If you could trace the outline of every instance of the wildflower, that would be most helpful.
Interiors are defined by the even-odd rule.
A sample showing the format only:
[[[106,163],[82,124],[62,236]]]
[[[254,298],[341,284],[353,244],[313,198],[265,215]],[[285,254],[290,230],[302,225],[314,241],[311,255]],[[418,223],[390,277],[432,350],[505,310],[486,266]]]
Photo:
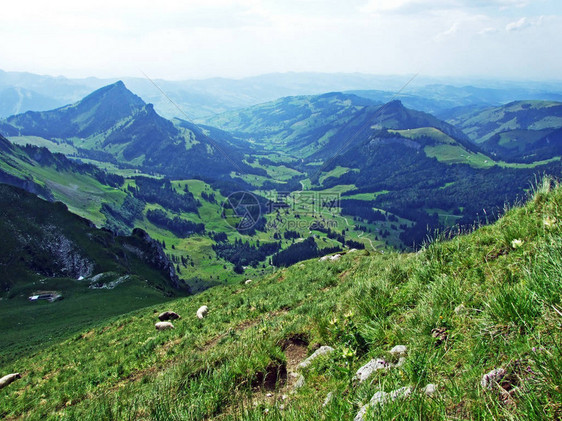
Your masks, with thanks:
[[[513,240],[512,240],[511,244],[513,248],[518,248],[522,246],[523,244],[523,240],[519,239],[515,239]]]
[[[351,348],[347,348],[347,347],[342,350],[342,354],[344,358],[352,358],[357,353]]]
[[[547,216],[543,219],[543,225],[547,228],[552,228],[556,223],[556,219],[555,217]]]
[[[352,318],[354,314],[353,313],[351,310],[349,311],[343,316],[347,319]]]
[[[337,324],[338,320],[337,318],[332,318],[334,319],[331,319],[329,323],[331,324],[329,325],[333,325]]]

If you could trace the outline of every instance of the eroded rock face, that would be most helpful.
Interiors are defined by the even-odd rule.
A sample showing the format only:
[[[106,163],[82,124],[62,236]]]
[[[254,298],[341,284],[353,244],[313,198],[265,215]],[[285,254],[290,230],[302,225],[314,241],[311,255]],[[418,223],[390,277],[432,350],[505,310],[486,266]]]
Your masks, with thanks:
[[[135,246],[136,245],[129,244],[125,245],[126,248],[156,268],[167,274],[174,288],[179,289],[180,287],[180,282],[175,270],[174,266],[169,260],[160,243],[153,239],[143,230],[139,228],[135,228],[133,231],[132,236],[137,238],[143,242]]]
[[[48,276],[56,276],[61,275],[74,278],[87,277],[92,274],[94,267],[94,263],[82,256],[72,241],[58,231],[57,227],[51,226],[45,226],[45,236],[41,244],[41,249],[52,258],[50,266],[54,273],[47,273]]]
[[[333,347],[327,346],[322,346],[311,355],[305,360],[298,365],[298,368],[301,369],[307,368],[315,359],[323,355],[326,355],[331,353],[335,351]]]

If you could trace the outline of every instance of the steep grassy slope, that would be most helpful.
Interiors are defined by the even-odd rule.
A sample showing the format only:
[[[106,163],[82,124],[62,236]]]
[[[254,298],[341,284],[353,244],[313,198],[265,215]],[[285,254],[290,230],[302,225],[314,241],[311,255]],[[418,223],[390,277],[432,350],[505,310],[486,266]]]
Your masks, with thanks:
[[[0,184],[0,236],[3,242],[0,251],[0,281],[1,295],[0,318],[2,322],[2,343],[0,353],[17,350],[26,350],[39,344],[51,341],[99,320],[153,303],[165,301],[169,296],[187,295],[188,289],[177,278],[173,265],[169,262],[160,245],[141,230],[135,230],[131,236],[117,236],[106,230],[97,229],[91,222],[69,212],[64,204],[48,202],[15,187]],[[37,295],[37,291],[55,291],[63,296],[63,301],[49,304],[27,302],[28,296]]]
[[[162,306],[151,307],[123,316],[40,353],[3,364],[2,373],[21,371],[24,378],[0,391],[0,413],[7,418],[46,419],[224,419],[351,420],[378,390],[389,392],[405,386],[414,388],[410,397],[370,408],[365,419],[558,419],[562,413],[562,372],[561,323],[562,317],[560,273],[562,266],[562,189],[545,180],[525,207],[512,209],[497,223],[449,241],[435,242],[418,254],[365,255],[361,252],[350,253],[335,261],[309,261],[247,284],[211,289],[197,296],[165,304],[183,316],[172,331],[156,332],[153,325]],[[409,347],[403,366],[375,372],[368,381],[358,384],[352,380],[356,370],[372,358],[381,357],[393,361],[388,351],[398,343]],[[295,390],[295,366],[320,345],[330,345],[336,350],[303,369],[305,385]],[[480,386],[482,375],[499,366],[507,371],[504,379],[490,390]],[[210,307],[209,317],[199,321],[194,311],[204,303]],[[437,384],[437,393],[428,398],[420,391],[427,383]],[[322,404],[328,392],[334,392],[327,406]]]

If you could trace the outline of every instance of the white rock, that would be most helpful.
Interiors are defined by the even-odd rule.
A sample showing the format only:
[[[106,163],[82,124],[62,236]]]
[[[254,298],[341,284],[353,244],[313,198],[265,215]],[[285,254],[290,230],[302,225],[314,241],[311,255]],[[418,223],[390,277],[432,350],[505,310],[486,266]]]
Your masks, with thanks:
[[[428,384],[423,390],[423,391],[427,396],[431,396],[435,393],[437,389],[437,385],[433,384]]]
[[[300,374],[294,386],[294,388],[295,390],[300,388],[304,386],[305,384],[305,379],[303,375],[301,374]]]
[[[163,331],[163,330],[174,329],[174,327],[172,323],[168,322],[157,322],[155,325],[156,330]]]
[[[392,392],[388,393],[381,391],[375,393],[371,399],[369,403],[363,406],[355,417],[354,421],[363,421],[366,413],[369,408],[374,405],[383,405],[390,400],[402,399],[408,397],[412,392],[411,387],[403,387]]]
[[[320,258],[319,261],[325,261],[329,259],[331,257],[327,256],[324,256]]]
[[[331,262],[332,261],[336,261],[340,259],[341,257],[341,255],[339,254],[337,254],[330,257]]]
[[[369,408],[369,406],[368,404],[361,407],[361,408],[354,419],[354,421],[363,421],[368,408]]]
[[[274,395],[272,393],[268,393],[267,392],[266,397],[271,397]]]
[[[324,407],[328,405],[331,401],[333,398],[334,392],[329,392],[326,397],[324,401],[322,406]]]
[[[408,397],[412,391],[411,387],[403,387],[389,393],[384,392],[380,391],[374,394],[370,401],[369,405],[382,404],[386,403],[389,399],[393,401],[397,399],[402,399]]]
[[[360,383],[368,379],[375,371],[389,368],[390,365],[382,359],[373,359],[359,369],[355,374],[354,379],[360,382]]]
[[[396,345],[390,350],[390,354],[401,357],[406,355],[407,351],[407,346],[403,345]]]
[[[498,368],[489,372],[482,377],[481,382],[482,387],[491,390],[495,385],[497,383],[506,375],[506,371],[502,368]]]
[[[207,306],[205,305],[203,306],[202,306],[198,309],[196,315],[197,313],[197,318],[202,319],[207,315],[209,310]]]
[[[322,346],[306,359],[298,365],[298,368],[302,369],[308,367],[312,362],[314,360],[319,357],[323,355],[326,355],[332,352],[334,352],[334,348],[333,348],[329,346]]]
[[[398,363],[397,363],[393,365],[392,364],[392,368],[397,368],[401,367],[405,364],[406,360],[406,358],[404,357],[400,357]]]
[[[253,282],[251,281],[253,280],[249,279],[245,281],[246,286],[247,285]]]
[[[355,252],[358,250],[355,248],[350,249],[348,252],[351,253]]]

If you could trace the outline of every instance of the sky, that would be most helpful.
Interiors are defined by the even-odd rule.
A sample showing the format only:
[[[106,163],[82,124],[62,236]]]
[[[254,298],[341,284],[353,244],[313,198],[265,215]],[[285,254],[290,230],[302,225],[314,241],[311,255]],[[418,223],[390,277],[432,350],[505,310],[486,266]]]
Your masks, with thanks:
[[[18,0],[4,3],[0,16],[0,69],[72,77],[108,77],[141,76],[143,72],[151,77],[174,80],[218,77],[237,78],[275,72],[354,72],[385,75],[421,74],[431,76],[476,77],[543,80],[562,80],[562,55],[558,52],[562,41],[562,1],[558,0],[185,0],[82,0]]]

